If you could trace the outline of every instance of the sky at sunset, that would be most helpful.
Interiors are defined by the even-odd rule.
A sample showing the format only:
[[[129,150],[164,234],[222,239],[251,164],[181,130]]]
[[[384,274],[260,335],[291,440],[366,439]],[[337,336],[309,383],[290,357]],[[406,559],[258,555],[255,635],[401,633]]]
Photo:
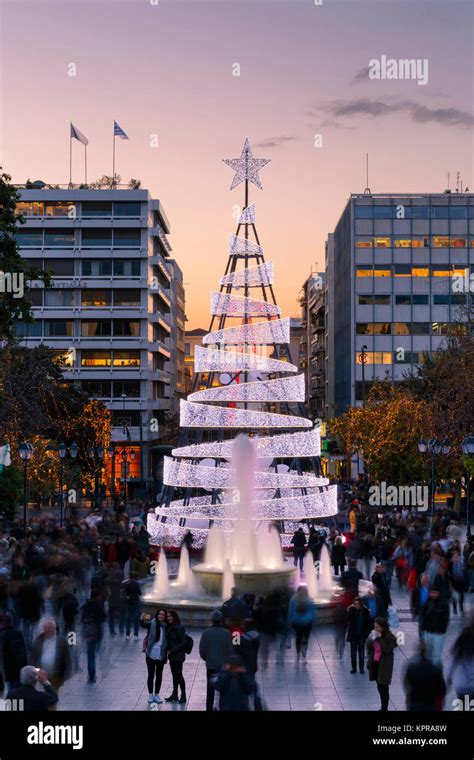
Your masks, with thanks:
[[[216,286],[227,261],[227,234],[234,231],[233,206],[243,202],[242,186],[229,193],[233,174],[221,159],[239,157],[245,137],[249,136],[255,156],[272,160],[261,172],[263,192],[252,186],[250,200],[257,202],[257,223],[266,258],[275,261],[276,296],[286,315],[298,315],[297,296],[310,268],[323,268],[325,236],[333,230],[350,193],[365,190],[365,153],[370,153],[370,187],[373,192],[443,192],[449,170],[453,187],[456,172],[461,170],[464,184],[473,189],[473,6],[470,2],[401,0],[325,0],[318,6],[311,0],[158,0],[102,1],[0,0],[1,16],[0,154],[2,165],[16,183],[39,179],[53,184],[69,182],[69,124],[71,120],[88,138],[89,180],[112,173],[112,131],[115,118],[131,139],[117,142],[117,171],[125,182],[134,176],[163,204],[170,221],[172,250],[185,275],[188,328],[208,327],[209,290]],[[367,72],[369,60],[382,57],[428,59],[429,83],[423,86],[412,80],[370,80]],[[75,141],[73,182],[83,181],[83,148]],[[76,64],[76,76],[68,76],[70,63]],[[315,134],[322,135],[322,147],[315,147]],[[151,147],[152,136],[158,135],[158,147]],[[232,74],[240,64],[240,77]]]

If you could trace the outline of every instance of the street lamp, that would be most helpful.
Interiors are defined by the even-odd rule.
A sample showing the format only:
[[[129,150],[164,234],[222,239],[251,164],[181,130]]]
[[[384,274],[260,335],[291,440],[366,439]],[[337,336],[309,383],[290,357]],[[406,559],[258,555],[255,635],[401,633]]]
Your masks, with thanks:
[[[441,441],[435,438],[429,439],[420,439],[418,442],[418,449],[421,454],[428,454],[431,459],[431,528],[434,520],[435,488],[435,466],[436,458],[439,454],[448,455],[451,450],[451,446],[449,440],[445,439]]]
[[[100,443],[96,448],[92,447],[88,447],[88,455],[91,460],[95,462],[94,481],[94,504],[95,508],[99,508],[99,492],[101,477],[102,462],[104,455],[104,448]]]
[[[63,527],[64,517],[64,461],[68,452],[68,449],[62,441],[58,446],[58,450],[60,459],[60,526]],[[71,458],[76,459],[78,454],[78,445],[74,441],[70,446],[69,451]]]
[[[467,500],[466,513],[467,533],[467,537],[470,538],[471,534],[470,528],[471,524],[470,505],[471,498],[470,497],[470,487],[471,475],[470,470],[467,470],[467,485],[466,492]],[[474,456],[474,436],[467,436],[464,440],[462,444],[462,450],[464,455],[469,458]]]
[[[24,530],[26,535],[27,523],[27,499],[28,495],[27,493],[28,473],[28,461],[32,458],[34,453],[34,449],[31,443],[26,442],[22,442],[18,449],[19,456],[23,460],[24,464],[24,500]]]
[[[367,362],[367,353],[368,347],[365,345],[363,345],[360,354],[360,358],[362,370],[362,406],[366,405],[365,404],[365,365]]]
[[[133,463],[136,457],[136,453],[132,448],[130,451],[125,448],[121,451],[122,463],[122,469],[123,489],[123,493],[125,505],[127,500],[127,470],[128,456]]]

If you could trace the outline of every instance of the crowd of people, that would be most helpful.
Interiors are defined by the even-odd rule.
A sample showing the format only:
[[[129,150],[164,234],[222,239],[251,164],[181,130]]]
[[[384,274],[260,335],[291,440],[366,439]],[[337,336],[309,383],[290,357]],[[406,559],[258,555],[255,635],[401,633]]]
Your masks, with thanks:
[[[459,699],[474,697],[474,622],[466,613],[466,594],[474,590],[474,545],[470,535],[463,541],[464,534],[453,514],[440,512],[430,526],[424,515],[408,509],[382,515],[374,514],[357,499],[352,499],[333,526],[298,526],[292,541],[293,560],[302,580],[296,591],[272,591],[263,596],[239,595],[235,589],[220,609],[213,610],[209,627],[200,635],[199,652],[207,671],[206,710],[214,711],[217,694],[219,710],[261,710],[265,707],[258,681],[258,670],[267,668],[272,648],[282,657],[294,639],[297,660],[306,663],[312,629],[319,613],[304,584],[303,561],[309,551],[317,566],[326,551],[342,590],[335,598],[332,621],[336,650],[342,660],[346,642],[350,645],[351,674],[366,673],[377,685],[382,711],[388,710],[399,624],[392,598],[394,584],[408,596],[412,618],[418,623],[419,647],[403,673],[408,709],[442,709],[447,691],[451,683]],[[74,673],[80,672],[80,643],[86,654],[88,683],[96,682],[96,662],[108,627],[109,640],[117,636],[138,641],[143,633],[144,674],[150,707],[165,701],[185,704],[187,700],[183,664],[194,646],[175,609],[158,609],[153,616],[144,613],[142,601],[143,583],[159,556],[159,548],[151,544],[144,517],[138,526],[125,511],[89,511],[86,516],[73,512],[61,528],[50,514],[31,519],[25,532],[20,522],[0,534],[0,689],[7,698],[22,699],[27,710],[53,710],[57,706],[64,683]],[[446,631],[452,617],[464,618],[464,624],[451,652],[444,653]],[[161,695],[164,667],[169,666],[173,688],[168,696]],[[192,534],[186,534],[186,545],[192,547]]]

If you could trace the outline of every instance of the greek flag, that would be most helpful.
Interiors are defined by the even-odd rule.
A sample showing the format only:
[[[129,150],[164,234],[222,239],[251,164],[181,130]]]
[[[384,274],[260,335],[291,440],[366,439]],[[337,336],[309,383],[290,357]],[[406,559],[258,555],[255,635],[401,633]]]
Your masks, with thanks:
[[[129,139],[127,135],[124,131],[118,124],[115,120],[114,123],[114,136],[118,136],[122,139]]]
[[[86,145],[88,144],[88,140],[71,122],[70,124],[70,137],[79,140],[82,144]]]

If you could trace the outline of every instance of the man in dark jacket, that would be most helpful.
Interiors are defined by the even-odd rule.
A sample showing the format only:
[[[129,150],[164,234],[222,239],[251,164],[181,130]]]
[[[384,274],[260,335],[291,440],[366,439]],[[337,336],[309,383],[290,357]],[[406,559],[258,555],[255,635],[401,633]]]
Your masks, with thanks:
[[[253,680],[253,688],[254,710],[259,711],[263,710],[263,707],[259,692],[258,685],[256,681],[256,674],[258,670],[258,654],[260,643],[260,635],[254,628],[254,621],[250,618],[243,621],[243,632],[240,637],[240,644],[238,648],[248,675]]]
[[[421,608],[420,617],[420,628],[421,636],[426,646],[426,657],[435,665],[442,669],[442,652],[447,629],[449,621],[449,601],[436,590],[429,591],[429,598],[425,605]]]
[[[220,696],[219,707],[221,711],[249,711],[249,696],[253,691],[253,683],[245,668],[241,657],[237,655],[233,655],[229,659],[228,663],[224,665],[222,670],[218,676],[216,682],[216,690],[220,692]]]
[[[114,563],[109,572],[109,596],[108,600],[109,632],[111,637],[116,636],[115,627],[115,621],[118,616],[118,621],[119,635],[123,636],[125,627],[126,605],[126,599],[124,593],[124,574],[122,568],[118,563]]]
[[[228,629],[224,628],[222,624],[223,620],[222,613],[218,610],[214,610],[211,616],[212,626],[203,632],[199,646],[199,651],[200,657],[206,662],[207,682],[206,705],[206,711],[213,711],[214,707],[215,687],[215,677],[219,672],[224,664],[233,653],[232,639],[231,634]]]
[[[20,671],[28,662],[25,642],[21,632],[13,628],[13,620],[11,615],[3,612],[0,616],[0,672],[6,685],[8,690],[20,687]]]
[[[89,683],[95,683],[96,679],[96,655],[99,649],[102,638],[102,624],[106,617],[104,610],[100,592],[96,591],[91,593],[91,597],[84,605],[81,616],[81,620],[83,627],[83,635],[86,642],[87,650],[88,669]]]
[[[140,607],[141,587],[137,580],[135,572],[130,572],[130,580],[125,583],[124,588],[124,593],[126,600],[126,638],[130,640],[132,624],[134,629],[134,638],[137,642],[139,637],[138,635],[140,620]]]
[[[384,564],[378,563],[375,568],[375,572],[372,576],[371,580],[374,585],[378,590],[381,596],[382,600],[384,604],[387,609],[392,603],[388,582],[386,576],[386,572]]]
[[[47,713],[49,709],[58,702],[58,697],[56,693],[48,680],[47,673],[32,666],[26,666],[21,669],[20,678],[21,686],[9,691],[7,697],[10,700],[17,700],[23,702],[22,707],[25,712],[32,712]],[[39,681],[43,687],[45,692],[36,691],[36,685]]]
[[[302,527],[300,526],[295,532],[291,540],[293,547],[294,566],[296,567],[299,563],[300,571],[303,571],[303,562],[306,550],[306,536],[304,532]]]
[[[404,674],[403,680],[406,696],[406,707],[408,711],[441,711],[446,693],[446,686],[441,669],[435,665],[426,658],[426,645],[421,641],[418,653],[409,661]]]
[[[64,637],[56,633],[56,624],[54,618],[47,618],[42,625],[42,631],[36,638],[33,643],[31,660],[33,665],[43,670],[48,673],[48,678],[57,693],[71,673],[71,660],[69,647]]]
[[[353,598],[359,595],[359,582],[363,577],[362,573],[357,570],[357,561],[353,559],[349,559],[349,569],[341,574],[341,583],[345,591]]]
[[[348,609],[347,641],[350,643],[351,655],[352,674],[357,673],[357,654],[358,656],[360,673],[364,673],[364,663],[365,643],[372,627],[369,610],[361,602],[360,597],[356,596]]]
[[[222,607],[222,612],[224,623],[230,627],[234,626],[238,627],[241,623],[249,614],[247,608],[238,596],[236,587],[231,589],[231,597],[225,601]]]

